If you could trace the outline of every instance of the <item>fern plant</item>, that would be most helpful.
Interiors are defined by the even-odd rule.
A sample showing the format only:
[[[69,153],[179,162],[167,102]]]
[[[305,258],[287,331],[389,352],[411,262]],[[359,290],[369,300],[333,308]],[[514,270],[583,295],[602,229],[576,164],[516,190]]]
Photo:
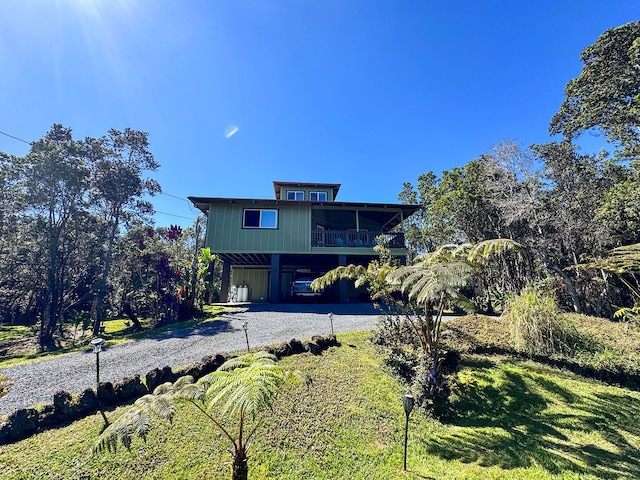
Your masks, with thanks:
[[[276,357],[266,352],[261,351],[247,354],[227,360],[218,370],[203,377],[196,382],[191,376],[180,377],[174,384],[166,383],[157,387],[152,394],[145,395],[136,401],[118,420],[107,427],[97,440],[93,448],[94,454],[105,450],[114,451],[120,443],[130,450],[133,437],[137,436],[145,440],[153,425],[152,418],[156,417],[170,422],[176,411],[176,402],[182,402],[191,405],[203,414],[203,418],[209,421],[220,430],[233,446],[232,480],[246,480],[248,474],[247,449],[262,419],[261,414],[266,410],[271,410],[273,405],[286,382],[299,380],[301,376],[284,371],[276,362]]]

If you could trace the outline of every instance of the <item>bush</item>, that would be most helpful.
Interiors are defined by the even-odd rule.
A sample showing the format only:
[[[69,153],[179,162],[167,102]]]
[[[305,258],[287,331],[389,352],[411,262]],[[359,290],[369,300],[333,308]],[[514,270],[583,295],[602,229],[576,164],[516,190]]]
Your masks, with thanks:
[[[512,298],[509,302],[503,315],[509,323],[512,341],[516,350],[533,355],[556,355],[571,354],[578,340],[578,335],[577,331],[561,312],[553,297],[537,288],[533,287],[526,287],[521,294]]]

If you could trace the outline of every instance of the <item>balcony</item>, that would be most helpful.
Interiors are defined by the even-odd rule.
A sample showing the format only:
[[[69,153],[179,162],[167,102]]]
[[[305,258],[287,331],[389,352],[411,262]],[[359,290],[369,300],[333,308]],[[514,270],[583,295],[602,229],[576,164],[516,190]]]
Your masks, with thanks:
[[[318,230],[312,230],[311,247],[330,247],[353,248],[365,248],[372,249],[377,243],[375,238],[382,234],[387,239],[389,248],[405,248],[404,233],[398,232],[388,233],[365,231]]]

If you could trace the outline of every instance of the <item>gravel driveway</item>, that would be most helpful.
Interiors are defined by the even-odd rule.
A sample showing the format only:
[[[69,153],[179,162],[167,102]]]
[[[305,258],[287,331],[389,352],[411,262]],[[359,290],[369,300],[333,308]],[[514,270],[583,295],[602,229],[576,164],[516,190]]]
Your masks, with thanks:
[[[237,309],[224,315],[216,321],[185,329],[180,329],[151,338],[105,347],[100,355],[100,380],[114,382],[122,378],[138,374],[142,376],[155,368],[167,366],[176,367],[195,362],[208,355],[242,350],[247,347],[242,324],[247,321],[250,347],[270,345],[295,338],[302,340],[317,335],[325,335],[332,332],[327,312],[334,312],[333,323],[335,332],[372,329],[378,314],[372,306],[367,304],[329,305],[269,305],[261,304]],[[51,403],[55,392],[63,389],[77,394],[87,388],[95,388],[96,359],[90,348],[84,352],[74,353],[30,364],[1,369],[0,373],[13,381],[6,396],[0,399],[0,415],[8,414],[17,409],[33,406],[39,403]]]

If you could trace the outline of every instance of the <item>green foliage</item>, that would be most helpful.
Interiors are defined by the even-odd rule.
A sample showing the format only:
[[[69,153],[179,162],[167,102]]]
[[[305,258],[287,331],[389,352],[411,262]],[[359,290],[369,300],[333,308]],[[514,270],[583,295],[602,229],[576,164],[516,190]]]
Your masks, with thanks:
[[[614,313],[613,318],[625,321],[640,323],[640,304],[637,304],[632,307],[624,307],[619,309]]]
[[[512,298],[503,316],[508,320],[510,327],[515,349],[534,355],[552,355],[568,353],[574,350],[577,333],[567,321],[551,296],[546,295],[535,287],[527,287],[518,295]]]
[[[0,325],[0,345],[3,345],[9,342],[21,339],[27,338],[33,335],[33,330],[29,327],[18,325]]]
[[[522,250],[520,245],[508,239],[496,239],[473,244],[448,244],[438,247],[435,251],[416,257],[411,265],[397,267],[387,255],[384,247],[380,251],[380,260],[372,262],[366,267],[352,265],[335,268],[314,282],[314,288],[325,287],[341,279],[355,280],[356,285],[367,285],[373,298],[378,301],[384,315],[377,338],[379,344],[391,351],[390,363],[406,377],[412,376],[418,401],[425,405],[443,402],[447,395],[447,387],[441,362],[443,354],[440,350],[440,339],[443,315],[446,308],[456,306],[469,310],[473,308],[472,302],[461,292],[467,286],[473,274],[485,266],[491,258],[509,251]],[[407,372],[416,366],[413,376]],[[416,350],[410,353],[406,352],[406,348]],[[413,356],[411,363],[404,361]],[[407,296],[402,299],[400,292]]]
[[[452,399],[455,415],[440,424],[416,409],[411,415],[409,424],[408,473],[402,472],[404,417],[401,399],[407,388],[380,368],[382,359],[367,340],[368,332],[339,334],[342,347],[332,348],[321,356],[297,355],[282,360],[285,369],[303,371],[314,378],[314,390],[310,392],[303,383],[285,390],[257,432],[251,450],[251,478],[284,480],[341,478],[358,480],[408,478],[526,480],[559,480],[633,478],[637,470],[640,408],[639,392],[603,384],[533,362],[483,356],[468,356],[456,378]],[[151,428],[145,444],[134,442],[132,453],[123,448],[110,455],[91,456],[86,455],[104,423],[99,414],[1,448],[0,467],[4,479],[139,478],[158,480],[167,478],[224,480],[229,478],[229,460],[222,433],[199,421],[201,413],[187,404],[177,404],[171,429]],[[119,408],[111,414],[115,416],[127,408]]]
[[[559,365],[588,376],[621,384],[640,385],[640,329],[635,324],[615,322],[607,319],[575,314],[562,313],[562,321],[569,326],[569,330],[577,333],[573,339],[573,349],[554,354],[553,358],[542,356],[535,356],[538,361],[546,360],[553,365]],[[455,349],[465,354],[477,352],[493,352],[518,356],[522,352],[515,349],[510,324],[505,317],[492,317],[480,315],[469,317],[462,317],[448,321],[443,340],[444,348]]]
[[[558,112],[551,121],[550,132],[554,134],[561,133],[570,138],[595,127],[602,131],[608,139],[622,146],[622,154],[632,157],[640,153],[640,76],[637,71],[640,61],[640,21],[635,21],[605,31],[594,44],[582,50],[581,57],[584,64],[581,74],[567,84],[565,89],[566,97]]]
[[[157,387],[154,392],[139,399],[115,422],[105,429],[96,442],[93,451],[100,452],[106,449],[115,451],[119,442],[130,450],[133,436],[137,436],[145,440],[153,425],[151,418],[155,416],[171,422],[176,412],[176,402],[182,401],[194,407],[203,414],[203,418],[209,421],[224,434],[233,446],[233,479],[246,478],[248,469],[247,464],[246,450],[260,423],[259,415],[264,411],[273,409],[273,405],[285,382],[294,378],[277,364],[275,356],[263,351],[259,351],[232,358],[226,361],[218,370],[203,377],[194,383],[193,377],[187,376],[182,377],[172,384],[166,383]]]
[[[106,137],[75,140],[70,129],[55,123],[44,137],[31,143],[30,152],[22,158],[0,154],[0,182],[3,188],[3,199],[0,203],[0,292],[0,320],[10,322],[39,323],[39,344],[42,349],[59,348],[64,319],[72,317],[71,310],[91,312],[93,316],[94,333],[98,333],[106,296],[110,291],[108,281],[111,269],[112,252],[123,230],[142,218],[148,218],[153,210],[150,203],[142,199],[143,195],[156,193],[160,189],[155,181],[143,178],[143,172],[158,167],[148,149],[147,134],[128,129],[122,131],[110,130]]]
[[[625,286],[631,295],[634,302],[634,306],[619,309],[615,314],[615,318],[631,319],[636,320],[640,302],[640,243],[625,246],[618,247],[610,251],[608,256],[593,262],[576,265],[575,268],[584,269],[597,269],[606,272],[613,273]]]

